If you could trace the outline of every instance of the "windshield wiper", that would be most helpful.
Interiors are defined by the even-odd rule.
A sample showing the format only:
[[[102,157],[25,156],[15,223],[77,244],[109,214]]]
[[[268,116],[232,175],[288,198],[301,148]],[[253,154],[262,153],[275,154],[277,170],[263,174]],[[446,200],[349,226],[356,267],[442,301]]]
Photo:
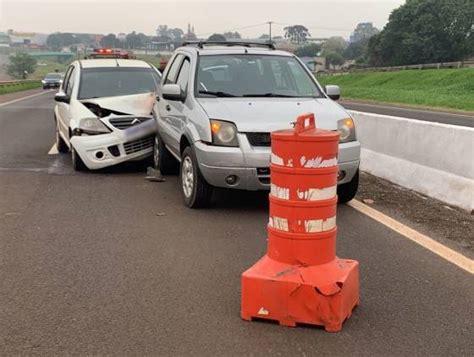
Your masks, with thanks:
[[[245,97],[274,97],[289,98],[293,98],[297,96],[281,94],[273,93],[262,93],[260,94],[246,94],[242,96]]]
[[[202,94],[212,95],[218,97],[236,97],[235,95],[228,93],[220,91],[214,91],[200,90],[199,93]]]

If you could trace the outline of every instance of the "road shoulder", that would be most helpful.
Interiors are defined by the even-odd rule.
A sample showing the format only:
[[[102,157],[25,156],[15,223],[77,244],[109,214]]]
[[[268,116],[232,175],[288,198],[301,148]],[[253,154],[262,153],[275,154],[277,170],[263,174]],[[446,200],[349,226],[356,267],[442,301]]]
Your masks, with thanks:
[[[458,115],[467,116],[471,116],[474,120],[474,112],[470,111],[457,110],[448,108],[440,107],[434,107],[419,105],[412,105],[404,103],[400,103],[380,102],[372,100],[364,99],[346,98],[348,99],[341,99],[340,102],[341,105],[363,105],[383,108],[392,109],[404,109],[408,110],[426,112],[441,113]]]
[[[408,226],[469,258],[474,259],[474,238],[471,234],[474,230],[474,217],[470,213],[425,196],[366,173],[361,173],[361,180],[357,197],[360,201]]]
[[[48,92],[50,91],[44,90],[41,88],[37,88],[35,89],[27,90],[0,95],[0,104],[4,104],[9,102],[18,100],[19,99],[26,98],[30,96]]]

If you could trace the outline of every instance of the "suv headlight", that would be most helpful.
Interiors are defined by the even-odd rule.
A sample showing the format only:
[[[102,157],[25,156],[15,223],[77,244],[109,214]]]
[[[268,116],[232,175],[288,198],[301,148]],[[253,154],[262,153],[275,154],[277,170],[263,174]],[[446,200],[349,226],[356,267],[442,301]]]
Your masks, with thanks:
[[[93,135],[109,133],[112,131],[102,122],[96,118],[87,118],[79,120],[79,125],[73,132],[74,135]]]
[[[352,118],[347,118],[345,119],[340,120],[337,122],[338,126],[338,131],[340,134],[340,142],[343,143],[352,141],[356,140],[355,126],[353,121]]]
[[[218,120],[210,120],[211,129],[212,137],[212,144],[220,146],[224,146],[237,147],[239,146],[237,135],[237,130],[236,125],[230,122]]]

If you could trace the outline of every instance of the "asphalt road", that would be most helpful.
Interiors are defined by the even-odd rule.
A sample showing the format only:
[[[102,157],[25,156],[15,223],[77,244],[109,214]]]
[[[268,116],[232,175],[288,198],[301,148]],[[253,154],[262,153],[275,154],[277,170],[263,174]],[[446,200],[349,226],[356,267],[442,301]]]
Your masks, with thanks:
[[[268,206],[265,194],[220,191],[211,210],[189,210],[182,205],[177,177],[168,177],[165,183],[146,182],[144,165],[127,165],[100,172],[76,173],[71,170],[69,155],[47,155],[53,143],[52,93],[0,107],[0,355],[35,354],[49,355],[68,354],[95,355],[262,355],[267,354],[290,355],[471,355],[474,348],[474,277],[346,205],[338,207],[338,256],[359,260],[361,269],[361,304],[337,335],[318,328],[304,327],[288,328],[269,323],[243,321],[239,318],[240,298],[240,274],[258,260],[265,252],[265,230]]]
[[[474,127],[474,114],[449,113],[449,112],[436,111],[408,108],[392,105],[383,105],[342,100],[340,104],[347,109],[364,112],[374,113],[392,116],[395,116],[420,120],[424,121],[435,122],[459,126]]]

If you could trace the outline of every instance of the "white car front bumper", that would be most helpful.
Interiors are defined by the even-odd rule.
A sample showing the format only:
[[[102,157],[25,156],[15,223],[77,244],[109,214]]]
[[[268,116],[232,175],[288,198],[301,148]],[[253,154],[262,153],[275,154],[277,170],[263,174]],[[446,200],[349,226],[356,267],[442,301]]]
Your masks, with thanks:
[[[127,161],[140,160],[152,155],[153,150],[154,138],[156,134],[156,120],[148,120],[145,122],[123,130],[111,128],[112,132],[106,134],[73,136],[70,140],[71,144],[84,163],[89,169],[94,170],[118,164]]]

